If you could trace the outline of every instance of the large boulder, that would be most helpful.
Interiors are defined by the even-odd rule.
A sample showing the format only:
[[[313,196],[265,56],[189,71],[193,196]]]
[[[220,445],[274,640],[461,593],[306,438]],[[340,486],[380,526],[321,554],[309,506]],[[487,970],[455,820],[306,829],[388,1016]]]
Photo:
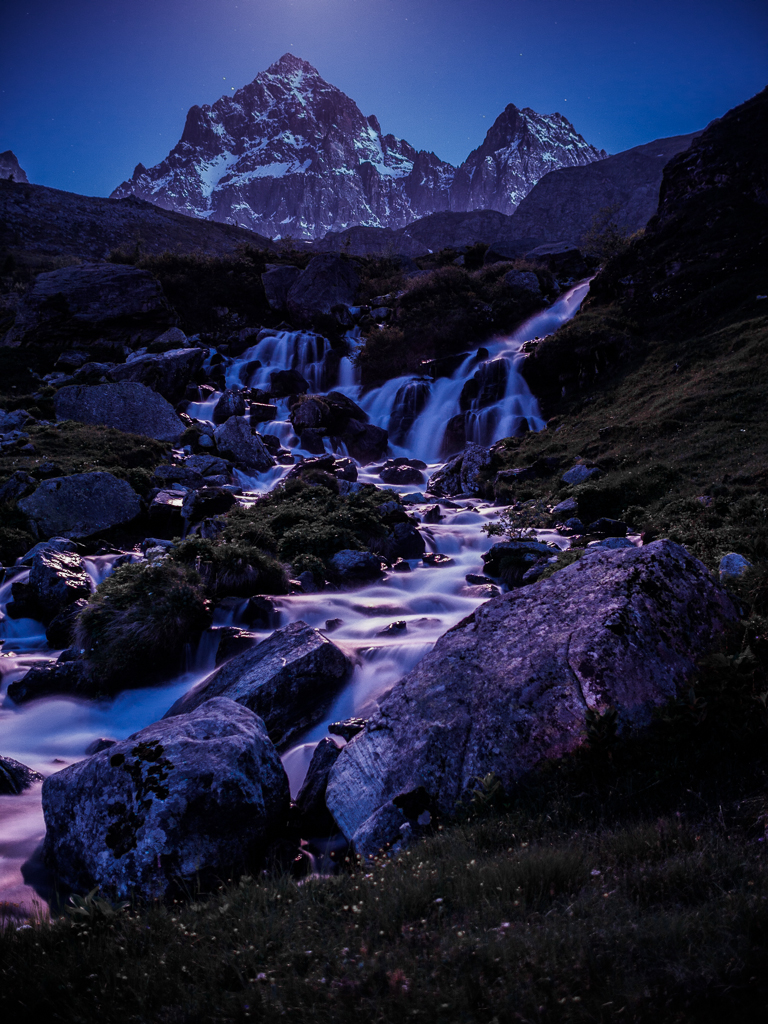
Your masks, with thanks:
[[[131,521],[141,512],[141,500],[126,481],[120,480],[106,472],[92,472],[45,480],[27,497],[20,500],[18,506],[28,517],[40,536],[48,537],[57,535],[75,539],[83,538]]]
[[[166,713],[166,717],[184,714],[214,697],[225,696],[251,709],[263,719],[275,743],[281,747],[320,719],[351,671],[351,662],[341,650],[318,631],[299,620],[275,632],[256,647],[237,655],[177,701]]]
[[[185,715],[157,722],[124,740],[47,778],[43,786],[43,809],[46,825],[44,859],[63,883],[80,893],[97,886],[108,894],[123,897],[163,898],[185,886],[215,882],[248,868],[278,830],[289,808],[288,779],[262,721],[245,707],[220,697]]]
[[[346,444],[349,455],[363,465],[379,460],[386,454],[388,447],[388,431],[373,424],[371,424],[353,418],[348,421],[344,432],[339,436]]]
[[[97,424],[115,428],[125,432],[145,435],[159,440],[173,442],[179,439],[184,432],[185,426],[168,401],[159,394],[143,384],[125,381],[92,386],[72,385],[61,388],[53,399],[57,420],[72,420],[87,424]]]
[[[160,354],[148,354],[111,369],[109,375],[114,382],[128,381],[139,383],[151,388],[174,405],[184,397],[186,388],[195,373],[202,367],[205,356],[205,350],[197,348],[174,349]]]
[[[366,822],[396,821],[391,802],[422,787],[435,808],[449,815],[477,777],[493,773],[508,787],[544,759],[558,757],[578,747],[585,739],[587,713],[617,712],[620,734],[648,726],[654,707],[669,701],[688,686],[698,659],[724,627],[738,618],[736,609],[702,563],[666,539],[640,548],[588,550],[580,561],[531,586],[495,597],[439,640],[433,651],[399,682],[361,732],[346,746],[331,772],[327,789],[327,804],[347,839],[381,834]],[[397,824],[385,841],[398,839]]]
[[[219,454],[228,458],[247,469],[263,472],[275,465],[275,461],[259,435],[254,433],[245,417],[233,415],[214,430],[214,436]]]
[[[266,270],[261,276],[262,283],[267,301],[273,309],[279,310],[285,307],[290,288],[302,274],[300,268],[288,264],[288,266],[274,266]]]
[[[292,285],[287,294],[287,306],[292,313],[305,316],[320,313],[328,314],[334,306],[341,304],[354,305],[360,282],[355,263],[339,254],[323,254],[313,258],[305,269]]]
[[[451,459],[431,476],[427,489],[428,493],[440,496],[447,496],[463,494],[482,495],[484,489],[482,471],[491,465],[491,452],[487,447],[470,442],[463,451]]]
[[[6,336],[4,344],[9,345],[57,343],[76,340],[78,346],[109,341],[137,345],[153,339],[176,323],[176,315],[164,296],[161,286],[149,271],[115,264],[74,266],[39,274],[20,305],[14,325]]]

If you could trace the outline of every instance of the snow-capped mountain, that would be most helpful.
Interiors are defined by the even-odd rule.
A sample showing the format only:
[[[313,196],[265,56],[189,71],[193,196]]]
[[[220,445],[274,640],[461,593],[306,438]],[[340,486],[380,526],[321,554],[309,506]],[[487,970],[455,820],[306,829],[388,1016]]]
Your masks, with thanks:
[[[559,114],[547,117],[509,107],[495,123],[483,145],[458,169],[390,134],[383,135],[376,116],[365,117],[351,98],[322,79],[315,67],[288,53],[243,88],[211,105],[190,108],[181,140],[164,161],[149,170],[139,163],[132,177],[113,192],[112,199],[133,195],[167,209],[220,222],[235,223],[271,237],[316,238],[357,225],[398,229],[426,215],[441,211],[487,208],[510,212],[545,171],[602,158]]]
[[[539,180],[547,173],[560,168],[585,165],[606,158],[607,153],[589,145],[562,114],[541,115],[529,108],[519,109],[510,103],[490,128],[482,145],[473,151],[455,173],[451,189],[451,210],[461,212],[483,209],[492,209],[510,215]]]

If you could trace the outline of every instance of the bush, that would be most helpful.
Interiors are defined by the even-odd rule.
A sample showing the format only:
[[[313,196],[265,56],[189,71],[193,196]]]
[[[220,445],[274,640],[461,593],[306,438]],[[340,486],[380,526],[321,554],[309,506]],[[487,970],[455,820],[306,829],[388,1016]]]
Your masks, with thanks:
[[[170,556],[173,561],[194,567],[203,581],[207,593],[213,597],[236,596],[251,596],[257,594],[284,594],[287,590],[287,581],[284,568],[277,560],[252,541],[224,537],[216,541],[195,537],[191,537],[179,543]]]
[[[183,669],[186,650],[197,643],[202,633],[211,623],[210,608],[198,574],[187,566],[164,560],[153,564],[140,563],[121,566],[100,585],[77,618],[75,644],[82,649],[93,667],[99,671],[106,688],[115,688],[137,680],[149,682]]]

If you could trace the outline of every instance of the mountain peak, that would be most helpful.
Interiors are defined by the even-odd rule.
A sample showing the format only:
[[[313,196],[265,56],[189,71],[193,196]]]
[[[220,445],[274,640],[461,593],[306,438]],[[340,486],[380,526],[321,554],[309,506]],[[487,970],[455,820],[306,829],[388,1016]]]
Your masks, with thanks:
[[[306,61],[288,52],[267,68],[267,74],[277,75],[291,73],[300,72],[318,77],[320,77],[319,73],[316,68]]]

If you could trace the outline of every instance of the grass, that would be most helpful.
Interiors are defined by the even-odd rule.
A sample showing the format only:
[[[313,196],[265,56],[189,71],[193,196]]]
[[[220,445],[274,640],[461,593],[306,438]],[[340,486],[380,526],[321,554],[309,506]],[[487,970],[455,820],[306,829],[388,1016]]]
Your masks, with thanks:
[[[693,1024],[762,1020],[768,1000],[768,864],[766,860],[766,715],[754,693],[766,686],[765,657],[740,668],[727,649],[702,669],[693,702],[667,707],[648,734],[620,743],[597,722],[580,752],[546,766],[508,795],[485,779],[455,821],[436,822],[431,835],[397,857],[384,854],[372,862],[343,861],[333,877],[303,879],[261,871],[182,902],[114,910],[80,901],[81,911],[19,931],[10,923],[1,934],[0,1004],[7,1012],[60,1021],[181,1022],[297,1019],[321,1022],[357,1021],[363,1013],[376,1022],[433,1021],[654,1022]]]

